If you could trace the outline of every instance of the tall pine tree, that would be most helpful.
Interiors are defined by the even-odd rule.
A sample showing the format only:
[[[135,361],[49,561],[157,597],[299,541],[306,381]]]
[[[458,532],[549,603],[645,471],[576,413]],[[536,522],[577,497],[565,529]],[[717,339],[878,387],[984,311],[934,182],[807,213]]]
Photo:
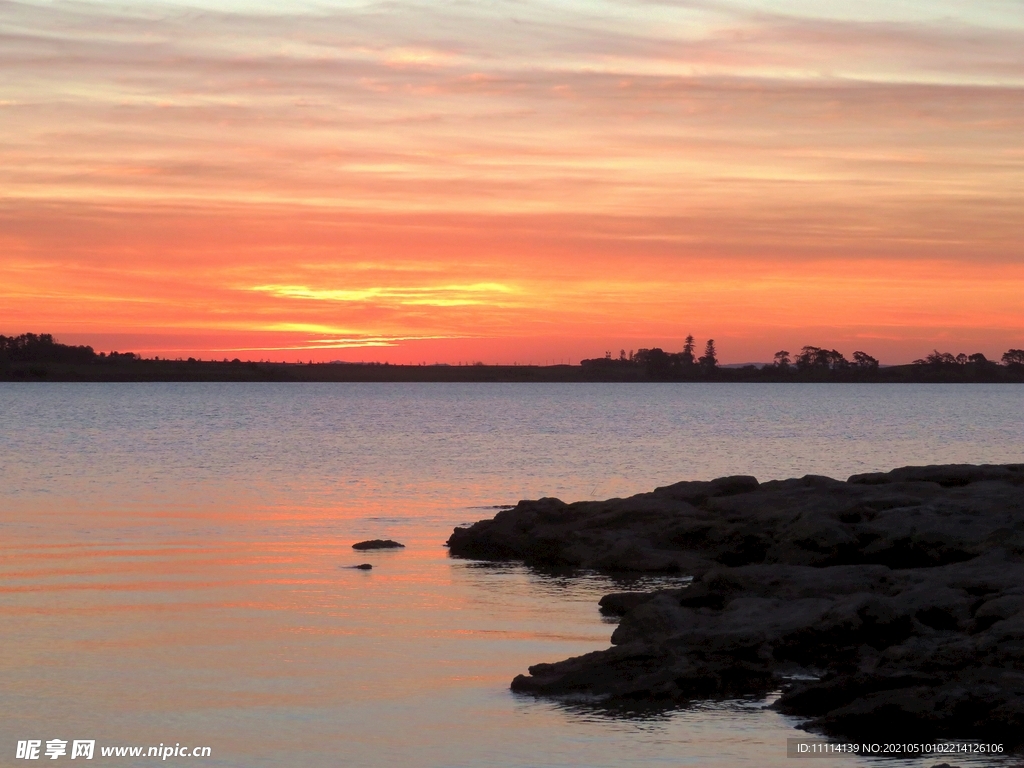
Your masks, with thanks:
[[[714,341],[713,339],[709,339],[706,345],[704,354],[699,361],[702,367],[709,371],[713,370],[717,367],[718,363]]]
[[[695,342],[694,338],[691,334],[686,337],[684,346],[680,356],[682,364],[685,366],[689,366],[695,364],[695,356],[694,352]]]

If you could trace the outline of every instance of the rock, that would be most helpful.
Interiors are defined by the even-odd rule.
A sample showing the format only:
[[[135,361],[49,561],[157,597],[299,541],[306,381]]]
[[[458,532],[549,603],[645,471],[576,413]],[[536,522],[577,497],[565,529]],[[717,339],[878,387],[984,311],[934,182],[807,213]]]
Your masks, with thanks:
[[[362,541],[352,545],[352,549],[361,550],[384,549],[395,548],[404,548],[405,545],[392,540],[385,540],[375,539],[373,540]]]
[[[986,480],[1020,482],[1021,465],[938,465],[919,467],[905,467],[893,470],[887,473],[872,473],[855,475],[848,478],[849,483],[878,485],[902,482],[929,482],[936,483],[944,487],[960,487]]]
[[[1001,467],[905,468],[881,476],[886,481],[866,483],[862,474],[845,483],[816,476],[759,484],[752,478],[726,478],[709,482],[684,482],[630,498],[568,504],[552,498],[522,502],[468,528],[456,528],[448,541],[451,555],[481,559],[520,559],[530,564],[570,566],[606,570],[679,572],[695,576],[714,566],[774,562],[820,566],[847,563],[880,563],[896,568],[934,565],[965,560],[989,549],[994,537],[1010,536],[1002,544],[1024,555],[1024,531],[1016,526],[1024,477],[1024,464]]]
[[[625,592],[605,595],[599,602],[599,609],[603,614],[611,616],[622,616],[642,603],[650,600],[658,593],[638,592]]]
[[[451,555],[595,569],[678,572],[695,576],[688,586],[648,593],[614,593],[601,600],[602,612],[622,617],[609,649],[551,664],[537,664],[511,682],[514,691],[543,695],[582,695],[612,700],[677,701],[784,691],[775,708],[805,718],[808,729],[843,738],[912,741],[940,738],[977,738],[1012,746],[1024,745],[1024,465],[953,467],[910,467],[838,481],[816,476],[759,484],[753,478],[735,477],[704,483],[685,482],[626,499],[566,504],[554,498],[522,502],[488,520],[454,531],[449,541]]]
[[[365,563],[361,564],[352,566],[350,567],[354,569],[367,570],[372,570],[372,564]]]

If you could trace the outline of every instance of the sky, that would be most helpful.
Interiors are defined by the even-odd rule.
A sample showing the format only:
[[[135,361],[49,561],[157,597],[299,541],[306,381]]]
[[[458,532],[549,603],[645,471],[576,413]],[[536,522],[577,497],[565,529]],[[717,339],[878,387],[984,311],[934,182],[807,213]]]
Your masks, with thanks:
[[[1024,9],[1023,2],[739,0],[494,0],[272,3],[260,0],[0,2],[0,334],[53,333],[61,341],[170,357],[418,362],[555,363],[655,346],[676,352],[687,334],[714,339],[723,363],[758,362],[807,344],[873,354],[885,363],[908,362],[933,350],[999,355],[1024,344]]]

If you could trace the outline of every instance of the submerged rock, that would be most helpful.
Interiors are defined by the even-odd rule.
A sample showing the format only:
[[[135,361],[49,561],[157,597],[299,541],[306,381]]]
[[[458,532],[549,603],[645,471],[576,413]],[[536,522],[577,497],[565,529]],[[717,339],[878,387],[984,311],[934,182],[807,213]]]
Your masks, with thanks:
[[[982,738],[1012,746],[1024,744],[1024,465],[978,466],[909,467],[837,481],[817,476],[759,484],[753,478],[733,477],[702,483],[680,483],[626,499],[566,504],[556,499],[525,501],[469,528],[455,530],[448,542],[452,555],[621,571],[665,571],[694,575],[691,585],[649,593],[617,593],[601,599],[602,612],[623,616],[608,649],[553,664],[537,664],[511,682],[513,690],[543,695],[583,695],[614,700],[686,700],[784,690],[776,708],[807,719],[809,729],[841,737],[883,739]]]
[[[393,548],[404,548],[405,545],[392,540],[385,540],[375,539],[373,540],[362,541],[352,545],[352,549],[361,550],[384,549]]]
[[[372,564],[365,563],[363,564],[355,565],[350,567],[354,569],[367,570],[372,570]]]

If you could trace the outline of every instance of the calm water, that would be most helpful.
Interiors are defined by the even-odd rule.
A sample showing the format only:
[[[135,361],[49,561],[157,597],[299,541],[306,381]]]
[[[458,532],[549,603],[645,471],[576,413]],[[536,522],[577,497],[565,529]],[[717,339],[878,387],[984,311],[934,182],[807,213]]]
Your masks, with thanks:
[[[625,587],[601,577],[569,578],[448,558],[442,545],[453,526],[493,515],[492,506],[549,494],[568,500],[626,495],[680,480],[743,473],[769,479],[814,473],[840,477],[912,463],[1024,461],[1024,386],[173,384],[93,385],[0,384],[0,765],[12,764],[18,739],[95,739],[99,745],[208,744],[214,757],[166,762],[243,766],[782,766],[795,722],[763,709],[763,701],[725,702],[633,719],[591,709],[512,695],[507,683],[530,664],[606,647],[613,626],[600,618],[595,603],[604,592]],[[392,537],[409,545],[403,551],[355,554],[350,543],[368,537]],[[864,759],[825,760],[814,766],[873,764]],[[132,759],[102,758],[91,764],[133,765]],[[346,568],[362,561],[374,564],[372,572]],[[933,766],[935,758],[897,764]]]

